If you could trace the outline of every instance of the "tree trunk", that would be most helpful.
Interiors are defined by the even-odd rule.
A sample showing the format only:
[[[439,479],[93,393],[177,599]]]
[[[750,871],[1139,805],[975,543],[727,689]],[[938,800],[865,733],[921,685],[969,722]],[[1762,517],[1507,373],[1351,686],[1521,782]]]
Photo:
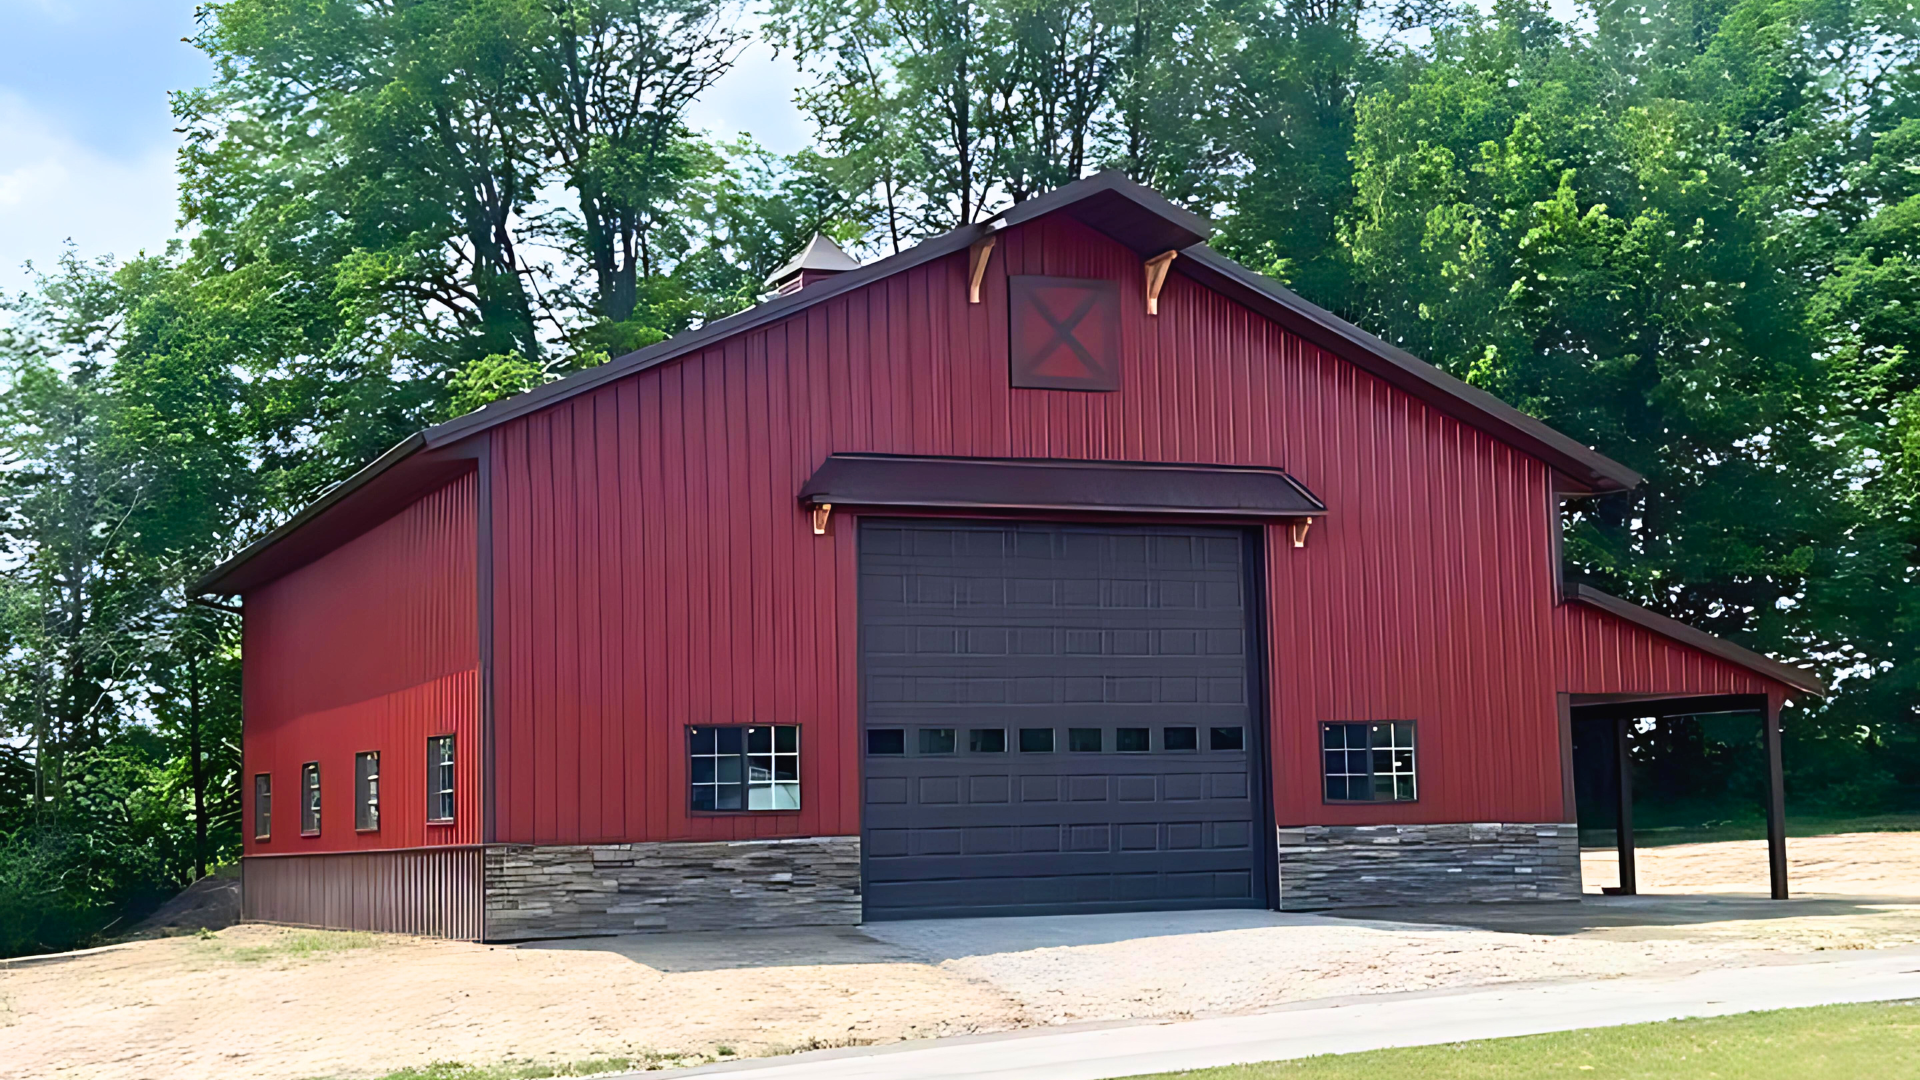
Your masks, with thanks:
[[[206,799],[206,780],[202,738],[203,727],[202,706],[197,656],[190,654],[188,658],[189,692],[189,739],[190,769],[195,821],[195,879],[207,877],[208,821]]]

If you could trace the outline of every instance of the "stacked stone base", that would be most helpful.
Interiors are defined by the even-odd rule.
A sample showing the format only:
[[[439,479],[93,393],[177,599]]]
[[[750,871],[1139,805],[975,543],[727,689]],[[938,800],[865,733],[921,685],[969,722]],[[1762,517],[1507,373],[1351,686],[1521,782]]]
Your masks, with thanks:
[[[861,921],[859,837],[825,837],[795,840],[733,842],[489,847],[484,855],[486,938],[499,941],[625,933],[733,929],[764,926],[851,925]]]
[[[1279,905],[1283,910],[1308,910],[1375,905],[1563,900],[1577,900],[1582,892],[1577,827],[1571,824],[1491,824],[1470,824],[1290,827],[1278,829]]]

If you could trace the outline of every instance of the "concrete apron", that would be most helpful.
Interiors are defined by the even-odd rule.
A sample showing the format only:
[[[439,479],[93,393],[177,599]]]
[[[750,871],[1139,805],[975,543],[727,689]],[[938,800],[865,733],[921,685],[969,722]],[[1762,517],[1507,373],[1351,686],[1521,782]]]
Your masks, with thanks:
[[[1920,998],[1920,947],[1908,947],[1841,959],[1805,959],[1758,966],[1706,969],[1685,974],[1326,999],[1261,1014],[1179,1022],[1145,1021],[1080,1026],[816,1052],[631,1076],[751,1076],[758,1080],[925,1080],[962,1076],[980,1080],[1104,1080],[1153,1073],[1398,1047],[1426,1045],[1786,1008]]]

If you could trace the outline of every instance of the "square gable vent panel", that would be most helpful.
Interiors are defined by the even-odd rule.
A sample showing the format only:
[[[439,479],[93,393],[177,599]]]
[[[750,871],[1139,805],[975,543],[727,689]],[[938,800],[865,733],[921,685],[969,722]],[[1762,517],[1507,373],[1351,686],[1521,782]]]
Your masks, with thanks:
[[[1009,276],[1011,386],[1020,388],[1115,392],[1119,387],[1120,328],[1118,284],[1114,281],[1043,276]]]

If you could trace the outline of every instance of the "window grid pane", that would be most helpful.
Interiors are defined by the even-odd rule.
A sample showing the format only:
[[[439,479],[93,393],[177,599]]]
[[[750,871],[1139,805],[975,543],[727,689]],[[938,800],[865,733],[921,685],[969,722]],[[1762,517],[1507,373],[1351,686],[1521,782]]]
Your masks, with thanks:
[[[258,840],[270,839],[271,833],[271,774],[262,773],[255,776],[255,820],[254,837]]]
[[[376,831],[379,827],[379,752],[364,752],[356,755],[355,827],[357,831]]]
[[[321,806],[318,763],[306,763],[302,770],[301,833],[311,835],[320,833],[320,816]]]
[[[690,809],[709,812],[760,811],[794,811],[801,808],[800,773],[800,734],[798,725],[721,726],[688,727]],[[868,731],[869,753],[881,754],[901,752],[899,729],[879,729]]]
[[[455,816],[455,754],[454,735],[432,737],[428,741],[428,817],[430,821],[452,821]]]
[[[1329,801],[1414,801],[1417,797],[1415,726],[1410,720],[1378,723],[1327,723],[1322,725],[1322,749],[1325,798]]]
[[[747,728],[748,744],[751,749],[747,763],[748,810],[792,811],[800,808],[798,725],[777,725]],[[946,732],[949,751],[953,735],[949,728]]]

